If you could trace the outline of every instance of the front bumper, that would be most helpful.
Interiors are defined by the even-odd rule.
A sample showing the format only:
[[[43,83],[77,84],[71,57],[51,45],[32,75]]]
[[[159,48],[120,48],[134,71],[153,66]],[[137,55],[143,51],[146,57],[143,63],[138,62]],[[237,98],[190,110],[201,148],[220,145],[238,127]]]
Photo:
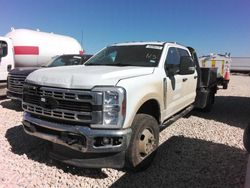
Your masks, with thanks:
[[[26,133],[52,142],[56,146],[54,150],[51,154],[52,158],[56,159],[68,164],[81,167],[100,168],[105,167],[120,168],[124,166],[125,155],[125,151],[128,147],[132,131],[131,129],[117,130],[108,130],[92,129],[88,127],[84,126],[56,123],[44,120],[34,117],[30,114],[24,111],[23,120],[23,126]],[[98,141],[103,138],[108,138],[112,139],[117,142],[104,145],[100,144]],[[60,148],[58,151],[58,147]]]
[[[6,92],[7,86],[6,82],[4,82],[0,81],[0,97],[2,97],[6,95]]]

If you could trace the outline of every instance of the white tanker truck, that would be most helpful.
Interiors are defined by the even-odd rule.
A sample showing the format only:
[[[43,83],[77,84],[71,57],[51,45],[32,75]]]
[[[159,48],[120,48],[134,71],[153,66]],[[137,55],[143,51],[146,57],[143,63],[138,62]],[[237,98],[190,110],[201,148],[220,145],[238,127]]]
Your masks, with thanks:
[[[0,37],[0,89],[6,87],[7,76],[9,71],[15,67],[38,67],[49,61],[53,57],[58,55],[69,54],[83,54],[83,51],[80,44],[74,38],[67,36],[50,33],[43,32],[25,29],[16,29],[12,28],[11,32],[7,33],[4,37]]]

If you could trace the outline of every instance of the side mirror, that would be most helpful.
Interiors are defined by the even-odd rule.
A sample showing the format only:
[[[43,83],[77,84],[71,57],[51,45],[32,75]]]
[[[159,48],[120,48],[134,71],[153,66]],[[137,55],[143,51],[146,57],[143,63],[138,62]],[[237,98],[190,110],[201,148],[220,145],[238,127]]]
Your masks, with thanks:
[[[179,65],[177,64],[166,64],[165,67],[166,72],[168,76],[168,77],[172,77],[177,74],[179,73]]]
[[[180,60],[180,67],[179,74],[182,75],[193,74],[195,71],[195,66],[193,61],[191,57],[189,56],[182,56]]]

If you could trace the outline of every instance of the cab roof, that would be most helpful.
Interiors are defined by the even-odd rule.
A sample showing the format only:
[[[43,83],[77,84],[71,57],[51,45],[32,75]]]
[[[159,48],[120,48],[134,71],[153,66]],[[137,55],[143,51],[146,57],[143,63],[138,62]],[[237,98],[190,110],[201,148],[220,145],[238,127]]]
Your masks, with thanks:
[[[110,45],[111,46],[123,46],[138,45],[161,45],[161,46],[165,44],[170,44],[183,47],[187,47],[186,46],[175,42],[169,42],[157,41],[141,42],[142,41],[138,42],[134,42],[135,41],[131,42],[117,43]]]
[[[111,46],[125,46],[128,45],[126,46],[133,45],[164,45],[165,42],[162,42],[157,41],[153,42],[131,42],[117,43],[116,43]]]

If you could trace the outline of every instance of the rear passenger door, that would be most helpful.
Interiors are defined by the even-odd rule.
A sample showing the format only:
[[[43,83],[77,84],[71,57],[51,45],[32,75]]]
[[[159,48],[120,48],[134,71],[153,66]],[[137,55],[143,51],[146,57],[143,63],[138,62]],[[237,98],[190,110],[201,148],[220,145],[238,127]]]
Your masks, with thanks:
[[[196,70],[193,74],[190,74],[182,75],[182,94],[183,102],[186,106],[194,102],[195,101],[196,93],[197,82],[198,78]],[[180,58],[184,56],[190,56],[189,52],[185,49],[179,48],[177,48],[178,53],[179,51]]]

